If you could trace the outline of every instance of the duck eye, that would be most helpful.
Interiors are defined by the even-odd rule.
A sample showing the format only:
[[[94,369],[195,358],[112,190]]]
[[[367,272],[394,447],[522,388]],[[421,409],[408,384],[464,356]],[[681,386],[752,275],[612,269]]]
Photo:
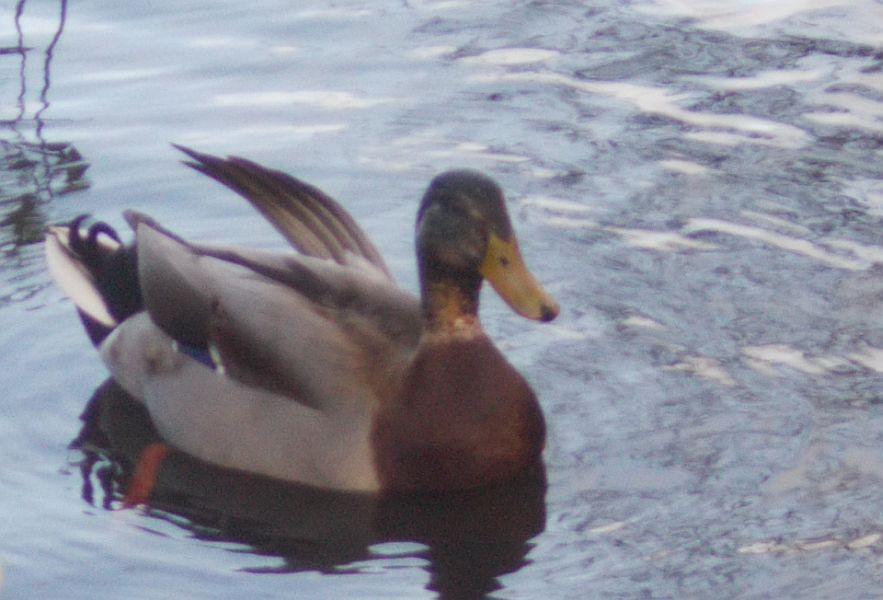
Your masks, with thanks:
[[[509,265],[510,261],[507,257],[503,256],[502,256],[500,257],[499,258],[499,263],[502,267],[506,267]]]

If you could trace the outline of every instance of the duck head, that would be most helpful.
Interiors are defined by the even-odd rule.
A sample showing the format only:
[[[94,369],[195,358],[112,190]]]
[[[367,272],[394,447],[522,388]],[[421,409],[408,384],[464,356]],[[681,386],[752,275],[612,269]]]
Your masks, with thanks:
[[[430,328],[477,322],[478,298],[482,281],[486,279],[514,311],[528,319],[550,322],[559,312],[559,305],[547,294],[528,270],[522,257],[500,188],[492,179],[478,172],[469,170],[455,170],[438,175],[430,184],[422,200],[417,216],[416,235],[424,318]]]

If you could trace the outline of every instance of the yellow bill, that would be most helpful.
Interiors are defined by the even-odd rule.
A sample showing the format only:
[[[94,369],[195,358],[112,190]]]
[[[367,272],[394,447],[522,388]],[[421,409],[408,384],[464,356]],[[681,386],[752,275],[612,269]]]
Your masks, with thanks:
[[[521,255],[514,234],[508,241],[492,233],[488,245],[488,250],[480,269],[482,276],[489,281],[495,290],[515,312],[527,318],[546,322],[555,318],[560,310],[558,303],[542,288],[527,268]]]

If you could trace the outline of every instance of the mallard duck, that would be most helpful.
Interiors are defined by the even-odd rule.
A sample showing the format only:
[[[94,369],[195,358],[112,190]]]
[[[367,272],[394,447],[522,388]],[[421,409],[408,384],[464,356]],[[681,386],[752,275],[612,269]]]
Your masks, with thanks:
[[[516,313],[532,320],[550,321],[560,309],[526,269],[498,184],[474,170],[447,171],[432,180],[417,211],[416,250],[420,282],[419,298],[397,286],[377,249],[347,212],[319,189],[285,174],[240,158],[219,158],[180,147],[191,159],[185,163],[242,195],[297,249],[295,254],[189,243],[141,213],[126,211],[125,216],[135,235],[133,244],[123,245],[117,232],[101,222],[85,228],[82,219],[49,229],[45,248],[51,273],[75,304],[112,377],[146,407],[159,433],[169,445],[212,464],[324,488],[362,492],[459,490],[505,480],[537,462],[544,445],[546,424],[533,391],[487,336],[478,319],[479,291],[485,278]]]

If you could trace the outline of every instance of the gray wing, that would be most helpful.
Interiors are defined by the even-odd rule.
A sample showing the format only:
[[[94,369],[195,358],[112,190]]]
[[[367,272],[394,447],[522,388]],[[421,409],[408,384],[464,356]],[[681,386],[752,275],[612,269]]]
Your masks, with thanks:
[[[198,348],[210,348],[217,355],[226,375],[245,383],[279,393],[314,408],[323,408],[327,403],[360,396],[373,370],[392,364],[416,345],[420,331],[419,299],[371,273],[318,258],[198,246],[191,244],[166,231],[145,216],[130,212],[126,214],[136,231],[139,277],[146,309],[155,324],[176,341]]]

